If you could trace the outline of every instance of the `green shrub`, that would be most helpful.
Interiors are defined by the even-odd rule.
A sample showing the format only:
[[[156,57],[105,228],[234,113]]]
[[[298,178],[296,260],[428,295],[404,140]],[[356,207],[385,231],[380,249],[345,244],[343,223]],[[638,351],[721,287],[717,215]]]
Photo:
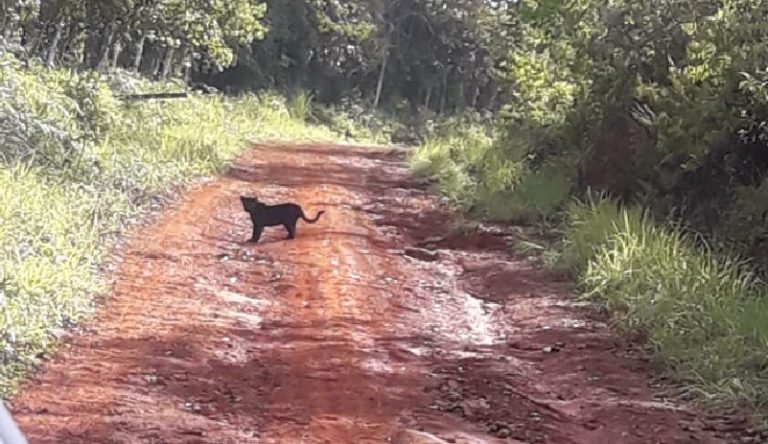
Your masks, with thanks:
[[[571,182],[564,168],[555,164],[548,164],[537,171],[527,171],[513,189],[504,193],[496,193],[490,199],[497,198],[499,202],[487,201],[483,206],[491,219],[500,220],[511,220],[523,223],[529,223],[549,217],[554,216],[561,207],[570,198]]]
[[[300,91],[291,97],[287,104],[289,113],[294,119],[301,121],[305,121],[311,117],[313,104],[312,102],[314,98],[311,94],[305,91]]]
[[[479,126],[472,126],[459,129],[454,128],[438,134],[429,139],[410,156],[410,164],[412,169],[417,176],[429,178],[437,183],[438,189],[455,204],[461,207],[467,208],[475,204],[478,199],[481,171],[495,168],[498,172],[502,167],[491,165],[486,161],[488,152],[494,141],[494,136],[488,134],[486,128]]]
[[[602,302],[611,311],[622,329],[645,336],[674,376],[708,398],[723,401],[747,401],[763,407],[768,400],[768,292],[740,262],[726,258],[716,258],[712,253],[695,248],[687,235],[678,228],[658,226],[644,211],[620,209],[610,200],[600,198],[572,205],[565,238],[566,244],[563,260],[579,273],[578,278],[585,297]]]

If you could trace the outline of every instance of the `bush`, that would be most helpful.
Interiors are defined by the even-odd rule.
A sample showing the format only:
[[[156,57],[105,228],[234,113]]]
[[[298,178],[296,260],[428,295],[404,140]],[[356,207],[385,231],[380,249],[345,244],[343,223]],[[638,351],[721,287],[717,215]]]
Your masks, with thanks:
[[[696,249],[688,236],[680,228],[658,226],[646,212],[635,209],[621,209],[612,201],[601,198],[571,205],[565,239],[564,262],[578,273],[578,280],[585,297],[602,302],[614,314],[618,324],[625,330],[645,336],[674,376],[708,398],[723,401],[747,401],[764,407],[768,399],[768,289],[759,284],[743,264],[728,258],[719,259],[709,252]]]
[[[436,135],[429,139],[411,155],[410,164],[416,175],[428,178],[436,182],[439,190],[454,204],[460,207],[467,208],[475,204],[479,192],[480,182],[478,171],[489,166],[484,161],[493,141],[493,137],[488,135],[485,128],[478,126],[459,129],[455,128]]]

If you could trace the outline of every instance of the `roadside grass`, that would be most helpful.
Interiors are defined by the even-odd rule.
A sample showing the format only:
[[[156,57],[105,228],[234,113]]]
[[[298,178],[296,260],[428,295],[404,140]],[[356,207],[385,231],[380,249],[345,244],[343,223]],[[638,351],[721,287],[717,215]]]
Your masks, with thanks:
[[[609,309],[619,326],[625,331],[645,337],[671,374],[704,401],[718,403],[747,403],[758,412],[768,406],[768,288],[757,280],[746,264],[729,257],[715,256],[712,252],[696,247],[687,233],[673,225],[659,225],[643,210],[636,208],[620,208],[613,200],[598,197],[572,203],[568,209],[563,252],[559,265],[572,271],[577,278],[583,297],[597,301]]]
[[[747,405],[762,416],[768,407],[768,286],[754,275],[747,264],[732,257],[710,251],[695,244],[689,233],[673,223],[658,223],[643,208],[619,206],[614,200],[595,195],[582,201],[572,201],[567,165],[547,164],[532,172],[514,153],[514,147],[488,148],[500,140],[484,140],[458,131],[424,145],[411,158],[413,173],[433,180],[435,187],[463,212],[471,212],[473,216],[528,225],[532,233],[539,227],[550,227],[546,236],[532,235],[518,243],[518,247],[532,252],[555,271],[568,273],[575,281],[582,296],[608,308],[619,329],[632,336],[645,339],[669,374],[685,385],[698,401],[713,405]]]
[[[103,262],[108,239],[124,231],[153,200],[197,177],[217,174],[250,143],[264,140],[337,141],[343,138],[331,129],[306,123],[302,116],[291,116],[283,99],[274,94],[252,95],[235,98],[195,95],[183,100],[122,103],[114,97],[117,92],[175,90],[179,85],[151,83],[126,74],[101,77],[91,73],[77,74],[34,66],[23,70],[12,58],[6,57],[0,68],[0,135],[5,147],[0,158],[0,353],[0,391],[4,397],[12,395],[25,374],[52,351],[61,332],[85,318],[94,310],[94,296],[105,290],[98,266]]]

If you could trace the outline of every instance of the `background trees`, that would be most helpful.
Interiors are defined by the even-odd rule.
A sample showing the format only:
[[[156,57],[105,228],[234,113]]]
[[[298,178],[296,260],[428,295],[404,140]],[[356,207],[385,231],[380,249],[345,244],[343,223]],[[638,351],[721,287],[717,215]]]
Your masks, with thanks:
[[[500,87],[493,78],[492,42],[496,37],[492,28],[494,9],[482,0],[345,0],[241,0],[227,1],[205,0],[4,0],[0,19],[5,39],[18,42],[28,54],[40,57],[50,66],[64,66],[102,70],[129,68],[155,78],[179,76],[206,81],[236,91],[271,88],[287,90],[314,90],[321,101],[334,102],[348,96],[368,101],[375,107],[385,103],[392,106],[401,98],[414,110],[423,107],[443,112],[467,108],[494,108]]]
[[[212,66],[225,67],[235,62],[235,48],[263,37],[265,30],[261,21],[267,6],[261,2],[248,0],[219,1],[208,0],[4,0],[1,5],[3,10],[0,19],[5,39],[20,44],[27,54],[42,57],[49,66],[65,66],[103,70],[120,68],[130,68],[155,77],[185,74],[187,70],[202,70]]]

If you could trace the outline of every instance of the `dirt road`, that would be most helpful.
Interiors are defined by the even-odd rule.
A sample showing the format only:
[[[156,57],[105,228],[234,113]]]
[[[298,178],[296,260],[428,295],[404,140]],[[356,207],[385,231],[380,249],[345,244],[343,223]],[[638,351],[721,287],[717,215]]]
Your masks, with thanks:
[[[249,150],[225,176],[191,191],[156,223],[140,232],[119,254],[120,262],[111,296],[94,320],[70,340],[12,404],[15,416],[32,443],[440,443],[720,443],[734,426],[713,422],[663,399],[645,361],[619,340],[588,308],[576,305],[563,287],[512,254],[511,236],[490,229],[458,234],[438,207],[436,199],[410,181],[402,153],[353,148],[272,145]],[[321,208],[327,212],[316,225],[299,224],[297,239],[288,241],[282,228],[268,228],[258,245],[247,244],[251,224],[239,201],[239,194],[255,195],[267,202],[297,201],[313,216]]]

